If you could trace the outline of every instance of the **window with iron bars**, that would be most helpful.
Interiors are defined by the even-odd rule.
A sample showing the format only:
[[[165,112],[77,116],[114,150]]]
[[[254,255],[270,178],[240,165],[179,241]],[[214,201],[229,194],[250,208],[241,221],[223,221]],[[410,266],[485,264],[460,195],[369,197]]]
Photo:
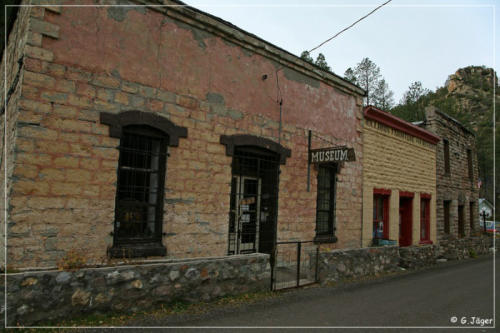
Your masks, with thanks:
[[[128,126],[123,128],[123,132],[120,142],[120,151],[116,200],[114,235],[114,245],[128,245],[135,244],[139,245],[156,244],[161,245],[162,233],[163,198],[166,162],[166,147],[168,143],[168,137],[162,132],[147,126]],[[130,255],[124,252],[124,256],[142,256],[140,252],[136,255]],[[149,255],[155,254],[149,250]],[[141,252],[148,252],[147,249]]]
[[[336,193],[336,166],[324,166],[320,165],[318,169],[317,184],[317,195],[316,218],[316,234],[315,241],[322,242],[334,242],[338,239],[334,236],[335,231],[335,215]]]

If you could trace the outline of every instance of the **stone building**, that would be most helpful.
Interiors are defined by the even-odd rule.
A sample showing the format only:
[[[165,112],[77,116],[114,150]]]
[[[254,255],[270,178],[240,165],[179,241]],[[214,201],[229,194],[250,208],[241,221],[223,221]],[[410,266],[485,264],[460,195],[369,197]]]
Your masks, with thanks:
[[[7,222],[7,265],[16,268],[53,266],[71,250],[79,251],[91,263],[111,257],[151,257],[174,258],[203,257],[271,251],[276,240],[314,240],[329,243],[332,248],[360,247],[362,218],[362,89],[222,20],[189,7],[86,7],[19,7],[2,60],[3,69],[7,68],[8,105],[0,129],[6,124],[6,159],[2,159],[0,175],[7,175]],[[355,160],[341,161],[332,157],[329,163],[309,165],[309,150],[318,148],[347,149],[354,152]],[[137,0],[130,3],[146,5],[158,2]],[[163,1],[167,5],[178,5],[176,1]]]
[[[426,119],[421,126],[441,137],[442,141],[438,143],[437,148],[436,170],[437,178],[437,221],[438,239],[443,240],[448,239],[467,237],[479,231],[478,210],[478,173],[477,152],[475,144],[475,135],[459,122],[436,108],[432,106],[425,109]]]
[[[401,246],[436,243],[436,145],[440,139],[436,135],[403,120],[385,111],[380,110],[372,106],[368,106],[364,110],[363,181],[363,223],[362,242],[363,246],[369,246],[382,240],[392,240]]]

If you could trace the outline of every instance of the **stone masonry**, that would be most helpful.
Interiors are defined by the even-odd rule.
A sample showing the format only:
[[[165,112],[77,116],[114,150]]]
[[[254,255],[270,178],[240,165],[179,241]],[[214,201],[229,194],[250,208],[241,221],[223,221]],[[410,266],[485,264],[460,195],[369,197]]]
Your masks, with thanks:
[[[437,146],[436,172],[437,178],[437,225],[438,239],[443,240],[455,239],[459,237],[458,222],[458,211],[459,205],[463,205],[465,236],[470,236],[479,231],[478,208],[478,175],[477,152],[475,144],[475,135],[456,120],[443,113],[434,107],[427,107],[426,112],[426,119],[423,126],[449,142],[449,153],[450,173],[445,172],[444,149],[444,141],[439,142]],[[445,233],[444,218],[444,201],[450,201],[449,234]],[[468,148],[472,152],[472,179],[469,175],[469,169],[467,153]],[[470,221],[473,222],[474,230],[471,229]],[[472,203],[473,211],[469,211]]]
[[[412,244],[418,246],[420,239],[420,194],[431,194],[430,211],[430,240],[436,243],[436,219],[435,215],[436,199],[436,174],[435,170],[436,152],[436,142],[439,138],[430,136],[427,141],[408,133],[409,130],[414,130],[414,126],[381,110],[372,110],[375,115],[386,115],[391,118],[377,120],[365,112],[364,135],[363,196],[363,246],[370,246],[372,241],[373,203],[374,189],[390,190],[389,207],[389,239],[398,241],[399,235],[399,192],[402,191],[414,193],[413,203]]]
[[[141,265],[131,265],[85,269],[73,271],[35,271],[12,274],[8,275],[8,298],[7,321],[8,326],[27,325],[70,318],[84,314],[116,312],[125,314],[147,310],[177,301],[191,302],[210,301],[221,297],[235,295],[248,292],[260,292],[269,290],[270,272],[269,257],[266,253],[199,260],[173,260],[166,262],[152,262]],[[0,294],[3,301],[3,278]],[[2,306],[2,321],[4,315]]]
[[[344,163],[338,175],[336,206],[336,235],[339,241],[330,248],[359,247],[361,238],[362,162],[362,90],[357,87],[225,22],[188,7],[21,7],[1,65],[8,64],[8,90],[13,90],[7,111],[7,164],[2,159],[2,167],[9,170],[7,236],[8,266],[13,268],[52,267],[72,249],[85,254],[89,264],[106,261],[107,251],[113,242],[119,139],[109,136],[109,126],[100,123],[101,112],[119,114],[128,110],[155,114],[187,129],[187,138],[181,138],[177,147],[169,147],[166,175],[162,242],[169,258],[220,256],[227,255],[228,224],[232,159],[220,142],[221,135],[247,134],[274,141],[291,150],[291,157],[280,167],[277,240],[310,240],[315,236],[316,170],[312,167],[310,192],[306,192],[308,129],[313,131],[312,148],[346,145],[355,149],[356,161]],[[280,128],[280,107],[276,99],[278,88],[281,94],[283,121]],[[149,4],[142,1],[135,1],[130,4]],[[164,4],[178,4],[167,0]]]

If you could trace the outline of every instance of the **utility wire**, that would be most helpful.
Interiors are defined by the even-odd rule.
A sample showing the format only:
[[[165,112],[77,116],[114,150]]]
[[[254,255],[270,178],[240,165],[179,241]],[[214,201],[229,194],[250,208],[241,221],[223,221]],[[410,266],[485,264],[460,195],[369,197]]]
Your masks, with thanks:
[[[315,50],[322,46],[328,42],[332,40],[342,33],[354,26],[356,24],[369,16],[379,9],[387,4],[393,0],[389,0],[387,1],[371,11],[371,12],[367,14],[353,23],[349,26],[345,28],[330,38],[323,42],[317,46],[308,51],[310,53]]]

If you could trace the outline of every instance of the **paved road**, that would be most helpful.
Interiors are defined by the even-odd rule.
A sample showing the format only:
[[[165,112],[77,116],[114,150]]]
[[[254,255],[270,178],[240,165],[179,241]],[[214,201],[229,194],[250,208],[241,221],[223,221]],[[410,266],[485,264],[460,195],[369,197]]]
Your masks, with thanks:
[[[303,289],[285,293],[279,297],[249,305],[240,306],[236,309],[224,307],[195,317],[183,316],[170,316],[165,318],[141,320],[129,324],[140,326],[176,326],[167,331],[190,331],[189,327],[206,327],[208,332],[220,332],[222,327],[228,327],[223,331],[246,331],[233,328],[240,326],[263,327],[301,327],[300,331],[309,331],[308,327],[326,327],[330,326],[357,327],[421,327],[414,331],[429,331],[422,327],[442,326],[439,331],[451,331],[444,326],[468,326],[473,317],[484,319],[493,319],[493,261],[491,256],[462,262],[452,262],[427,270],[360,284],[340,287],[327,287]],[[450,323],[452,317],[457,317],[459,322],[463,316],[468,323],[464,325]],[[461,330],[459,331],[490,332],[495,329],[483,329],[490,325],[486,325],[481,329]],[[391,330],[391,332],[407,331],[400,328]],[[358,329],[350,329],[349,332],[362,331]],[[497,283],[500,270],[497,268]],[[482,327],[479,322],[475,327]],[[364,331],[374,331],[370,329]]]

